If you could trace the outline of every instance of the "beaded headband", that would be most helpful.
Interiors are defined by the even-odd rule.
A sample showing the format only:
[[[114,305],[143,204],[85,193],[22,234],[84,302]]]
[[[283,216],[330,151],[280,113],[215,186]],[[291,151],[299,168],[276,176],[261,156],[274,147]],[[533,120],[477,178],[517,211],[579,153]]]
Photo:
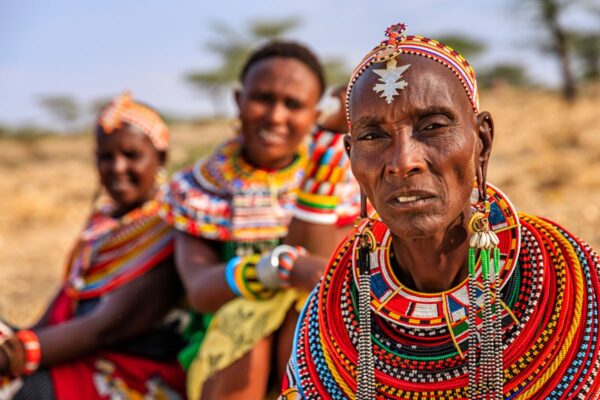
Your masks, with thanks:
[[[366,55],[354,70],[348,87],[346,100],[346,116],[350,125],[349,101],[352,90],[357,80],[372,64],[385,62],[389,62],[387,70],[395,72],[395,79],[399,78],[401,74],[408,66],[395,68],[395,58],[401,54],[413,54],[423,56],[436,61],[450,69],[458,78],[465,89],[475,113],[479,113],[479,103],[476,78],[473,69],[464,57],[451,48],[435,40],[419,36],[405,36],[406,25],[402,23],[390,26],[385,33],[388,39],[384,40]],[[403,81],[389,83],[382,77],[385,85],[379,84],[375,86],[374,91],[386,91],[382,95],[390,104],[392,96],[396,94],[395,89],[402,89],[407,83]],[[376,70],[377,75],[382,76],[382,70]]]
[[[111,134],[116,130],[121,128],[123,123],[127,123],[135,126],[148,136],[155,148],[160,151],[167,150],[169,142],[169,132],[167,127],[158,114],[149,108],[133,101],[131,94],[129,92],[125,92],[113,99],[111,103],[102,110],[98,118],[97,123],[102,129],[104,134]]]

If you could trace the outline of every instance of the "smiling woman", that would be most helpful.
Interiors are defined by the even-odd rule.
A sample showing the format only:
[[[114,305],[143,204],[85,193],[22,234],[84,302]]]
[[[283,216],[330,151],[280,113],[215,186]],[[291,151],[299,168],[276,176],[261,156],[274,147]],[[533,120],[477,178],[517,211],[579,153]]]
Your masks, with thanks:
[[[156,175],[165,161],[166,152],[156,150],[148,136],[139,128],[134,125],[124,123],[122,127],[108,133],[99,125],[97,129],[96,163],[101,183],[111,196],[120,206],[116,213],[121,215],[141,205],[152,198],[155,194]]]
[[[292,266],[305,249],[279,244],[287,234],[297,196],[308,160],[305,138],[313,128],[317,115],[317,104],[324,90],[323,72],[317,59],[309,50],[299,44],[287,42],[271,42],[254,52],[247,61],[241,73],[242,88],[235,95],[240,121],[240,130],[237,137],[224,143],[212,154],[188,168],[176,173],[163,194],[162,216],[178,230],[176,241],[176,262],[189,302],[195,311],[191,345],[181,354],[182,363],[188,368],[188,397],[195,399],[264,399],[271,373],[281,375],[289,354],[289,345],[295,320],[287,315],[304,296],[300,292],[313,286],[325,263],[322,259],[315,272],[297,276]]]
[[[445,45],[428,38],[405,35],[405,26],[401,23],[386,30],[388,38],[367,55],[355,70],[348,91],[348,120],[352,130],[345,140],[354,174],[378,214],[357,224],[355,235],[342,242],[302,312],[283,386],[282,399],[354,398],[359,399],[557,399],[596,398],[600,392],[598,318],[600,282],[598,257],[585,243],[551,221],[516,211],[505,194],[485,181],[495,129],[490,113],[479,110],[474,72],[464,58]]]
[[[236,92],[236,101],[242,126],[241,134],[244,140],[243,154],[249,162],[264,169],[280,169],[290,164],[307,132],[312,128],[317,114],[315,105],[320,97],[321,92],[315,92],[315,87],[321,87],[319,80],[305,64],[293,58],[277,57],[258,61],[246,73],[243,78],[244,84],[243,90]]]
[[[155,198],[161,167],[165,161],[169,135],[166,125],[154,111],[134,101],[129,94],[122,94],[104,108],[99,117],[96,129],[96,159],[100,182],[104,190],[94,207],[87,223],[68,259],[66,277],[58,293],[39,322],[29,330],[18,330],[12,337],[0,338],[0,377],[13,377],[11,388],[20,388],[13,399],[53,399],[158,398],[183,399],[185,376],[175,357],[184,343],[176,328],[176,321],[164,319],[173,310],[182,293],[174,265],[174,231],[158,217],[159,205]]]

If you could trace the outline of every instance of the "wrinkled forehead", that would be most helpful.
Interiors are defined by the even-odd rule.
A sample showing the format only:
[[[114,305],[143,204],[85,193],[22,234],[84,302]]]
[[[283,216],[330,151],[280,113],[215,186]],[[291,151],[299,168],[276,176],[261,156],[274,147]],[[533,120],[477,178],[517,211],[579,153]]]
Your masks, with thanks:
[[[430,109],[452,109],[459,113],[472,113],[472,105],[460,79],[447,67],[436,61],[422,56],[409,54],[403,54],[387,62],[377,63],[372,64],[358,77],[350,94],[348,106],[349,119],[352,125],[358,119],[370,114],[379,115],[393,113],[396,118],[402,118],[403,116]]]

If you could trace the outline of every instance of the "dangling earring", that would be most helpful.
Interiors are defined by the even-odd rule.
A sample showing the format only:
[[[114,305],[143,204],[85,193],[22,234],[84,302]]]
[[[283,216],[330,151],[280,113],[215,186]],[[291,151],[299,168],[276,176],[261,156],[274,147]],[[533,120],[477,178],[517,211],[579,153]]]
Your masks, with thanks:
[[[376,245],[374,236],[371,230],[371,223],[369,223],[361,229],[358,223],[363,219],[368,218],[367,210],[366,197],[361,188],[361,209],[360,216],[355,223],[356,233],[356,239],[358,243],[359,288],[359,336],[358,353],[357,400],[370,400],[375,398],[375,387],[374,360],[371,339],[371,313],[370,309],[371,297],[370,291],[371,287],[370,283],[371,259],[370,253],[374,250]]]
[[[469,398],[502,399],[503,394],[502,363],[502,335],[501,316],[498,297],[499,293],[499,265],[500,255],[498,246],[499,240],[496,234],[490,228],[489,220],[490,206],[486,192],[485,175],[483,171],[478,171],[478,201],[469,222],[468,229],[471,235],[468,258],[469,278],[469,305],[468,322],[470,331],[468,344],[469,394]],[[476,287],[477,277],[476,262],[478,251],[481,262],[481,277],[483,285],[482,327],[480,335],[476,324],[476,315],[478,310],[477,291]],[[489,265],[492,257],[493,263]]]
[[[155,187],[160,187],[164,184],[167,183],[168,178],[168,174],[166,168],[161,166],[157,170],[155,177]]]

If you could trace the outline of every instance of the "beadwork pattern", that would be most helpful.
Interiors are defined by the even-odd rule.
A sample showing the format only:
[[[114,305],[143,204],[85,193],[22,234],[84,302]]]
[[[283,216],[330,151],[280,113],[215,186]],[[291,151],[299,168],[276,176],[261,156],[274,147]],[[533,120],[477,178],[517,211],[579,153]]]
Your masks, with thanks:
[[[492,201],[491,226],[500,238],[501,265],[499,298],[495,301],[501,308],[503,356],[503,396],[507,399],[559,399],[592,398],[600,393],[598,333],[598,317],[600,281],[598,257],[586,244],[553,222],[527,214],[517,216],[507,198],[495,188],[489,186],[488,193]],[[375,359],[376,399],[469,399],[468,364],[468,301],[465,282],[446,292],[431,294],[418,293],[403,287],[392,272],[393,258],[389,244],[389,232],[381,221],[373,221],[371,228],[377,241],[377,249],[370,255],[374,261],[371,271],[372,284],[371,299],[371,333],[373,354]],[[312,399],[332,398],[339,399],[355,398],[357,386],[358,333],[358,289],[356,252],[357,244],[352,236],[337,249],[319,286],[312,294],[303,312],[295,335],[293,351],[283,384],[283,391],[297,391],[297,398]],[[481,330],[481,316],[477,314],[475,325]],[[479,305],[482,290],[480,286],[476,292]],[[481,274],[477,274],[476,284],[481,286]]]
[[[254,168],[243,160],[241,153],[241,140],[237,138],[224,143],[211,155],[198,161],[193,168],[185,169],[175,174],[168,186],[163,187],[159,196],[163,204],[159,213],[165,220],[179,230],[198,236],[213,240],[242,242],[275,241],[287,234],[287,227],[290,221],[299,186],[303,178],[307,159],[306,149],[302,148],[293,161],[288,167],[277,171],[270,171]]]
[[[103,134],[111,134],[116,130],[121,128],[123,123],[127,123],[135,126],[148,136],[155,148],[160,151],[164,151],[168,149],[170,135],[167,126],[156,112],[145,106],[134,101],[129,91],[124,93],[116,97],[102,110],[98,118],[97,123],[102,129]]]
[[[93,212],[72,253],[68,263],[67,276],[67,291],[72,298],[85,299],[98,297],[140,276],[158,264],[173,252],[174,231],[158,216],[159,202],[152,200],[119,218],[113,218],[114,203],[108,200],[98,204]]]
[[[341,226],[352,224],[360,212],[360,188],[350,169],[350,162],[345,150],[343,140],[344,134],[319,129],[313,132],[309,149],[310,154],[305,177],[298,195],[297,205],[294,211],[294,216],[299,219],[317,224],[334,224]]]

